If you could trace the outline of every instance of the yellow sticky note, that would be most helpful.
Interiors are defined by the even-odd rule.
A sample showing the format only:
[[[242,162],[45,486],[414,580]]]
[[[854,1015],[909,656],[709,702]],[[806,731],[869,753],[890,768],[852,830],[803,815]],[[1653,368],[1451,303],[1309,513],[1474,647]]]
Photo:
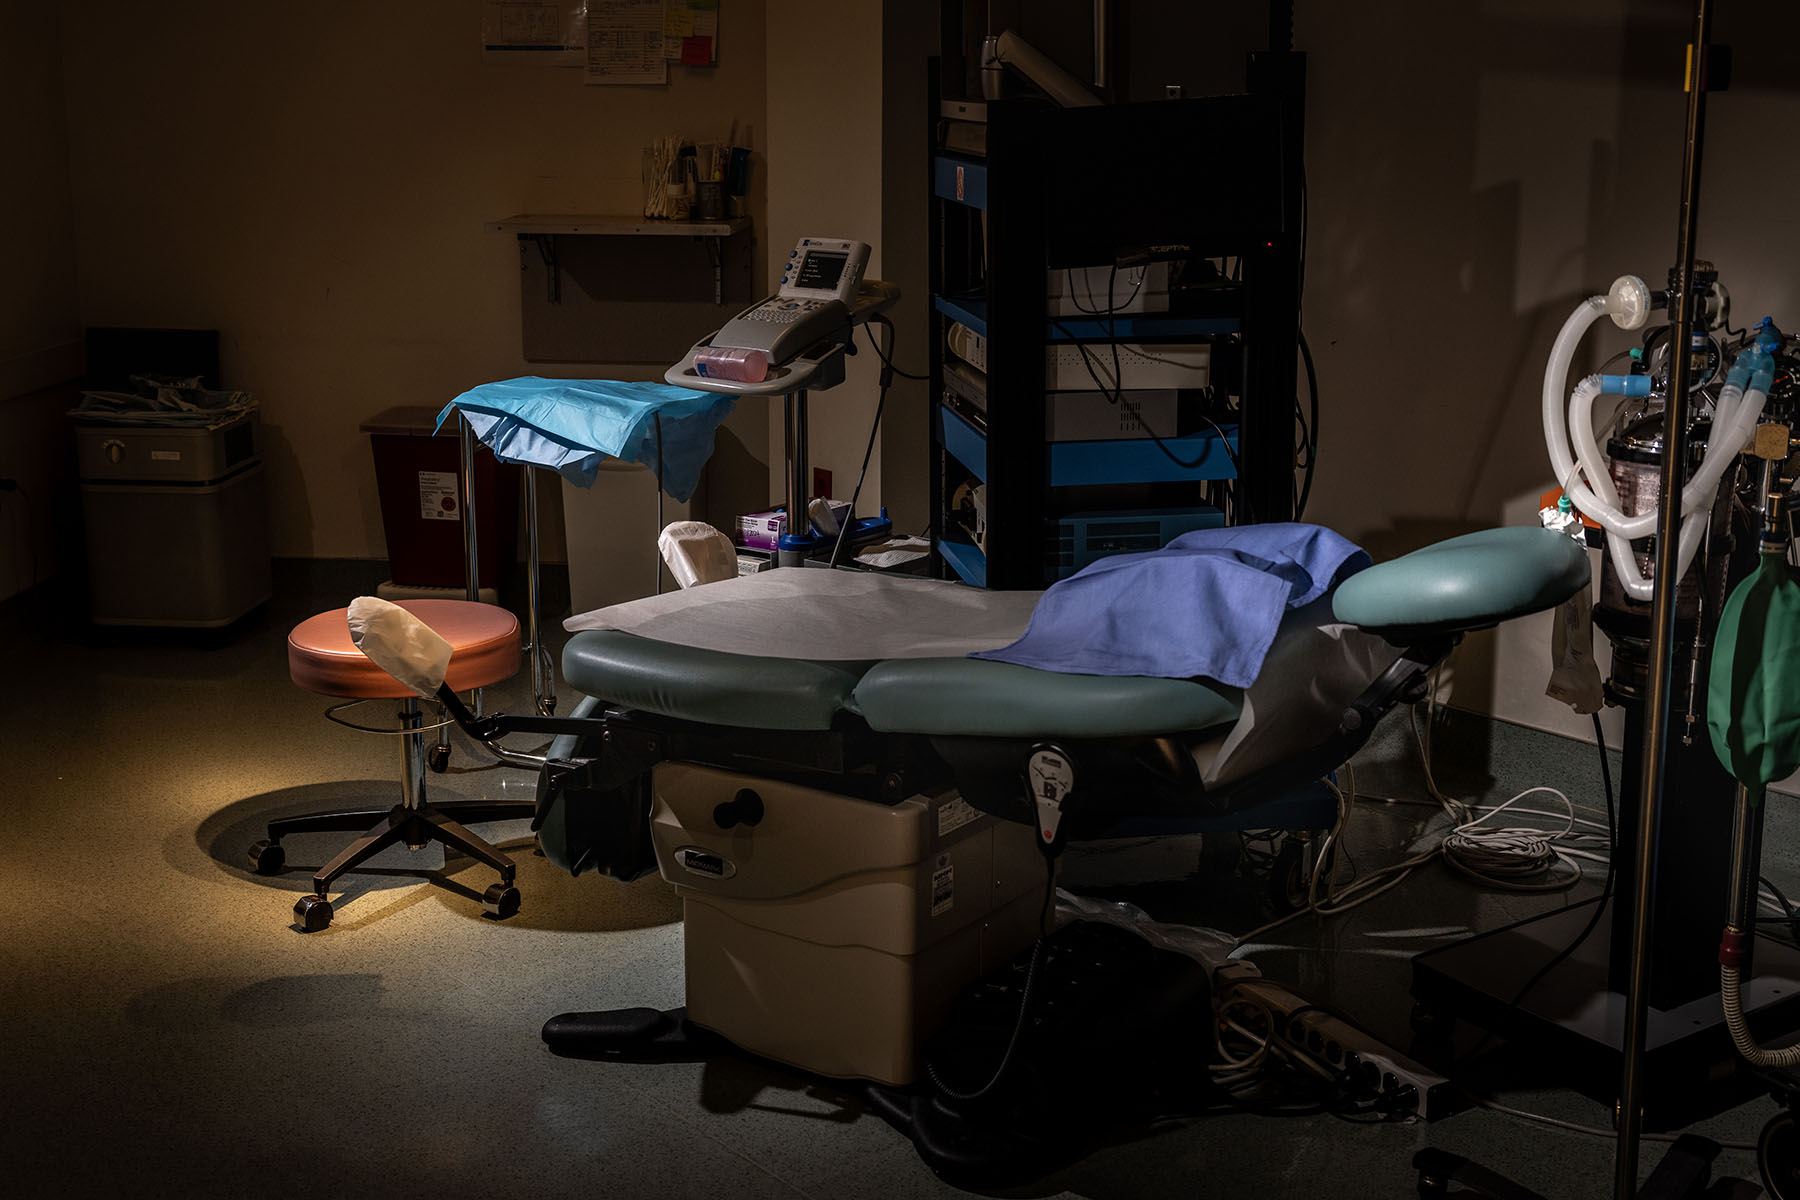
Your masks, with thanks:
[[[668,37],[683,38],[693,36],[695,27],[694,14],[688,7],[684,0],[675,0],[665,6],[664,34]]]

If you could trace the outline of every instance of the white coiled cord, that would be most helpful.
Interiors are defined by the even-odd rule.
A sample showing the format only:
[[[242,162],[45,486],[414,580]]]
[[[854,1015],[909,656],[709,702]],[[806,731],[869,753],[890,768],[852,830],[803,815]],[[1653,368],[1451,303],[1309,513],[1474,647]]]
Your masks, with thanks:
[[[1602,824],[1576,817],[1574,804],[1558,789],[1540,785],[1526,790],[1455,827],[1444,838],[1440,847],[1447,863],[1465,876],[1492,886],[1519,891],[1561,891],[1581,878],[1580,858],[1603,862],[1605,858],[1577,845],[1606,839],[1576,830],[1579,824],[1604,829]],[[1539,816],[1563,820],[1562,829],[1548,830],[1531,827],[1488,827],[1487,823],[1509,809],[1522,816]],[[1565,812],[1514,808],[1521,800],[1541,792],[1562,801]],[[1559,865],[1567,869],[1567,874],[1554,872]]]

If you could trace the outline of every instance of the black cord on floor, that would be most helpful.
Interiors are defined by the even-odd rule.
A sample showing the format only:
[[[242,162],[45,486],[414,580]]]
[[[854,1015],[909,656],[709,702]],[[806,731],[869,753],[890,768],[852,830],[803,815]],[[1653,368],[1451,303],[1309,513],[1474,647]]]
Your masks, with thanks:
[[[1594,931],[1603,915],[1607,912],[1614,886],[1617,833],[1615,806],[1607,748],[1598,712],[1592,715],[1606,800],[1609,838],[1606,872],[1602,892],[1586,924],[1579,934],[1529,978],[1506,1006],[1515,1010],[1522,1001],[1540,982],[1574,953]],[[1495,1034],[1490,1030],[1459,1062],[1466,1063],[1476,1057],[1492,1040]]]

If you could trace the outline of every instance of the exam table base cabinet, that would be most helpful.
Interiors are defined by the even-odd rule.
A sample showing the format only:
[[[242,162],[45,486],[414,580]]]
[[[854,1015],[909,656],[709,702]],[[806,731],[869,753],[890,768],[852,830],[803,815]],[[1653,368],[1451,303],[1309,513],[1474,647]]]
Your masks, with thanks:
[[[664,763],[654,771],[653,839],[661,872],[683,900],[687,1018],[749,1051],[821,1075],[903,1085],[913,1082],[923,1044],[944,1022],[955,997],[973,981],[1004,966],[1035,939],[1048,874],[1030,828],[979,813],[949,789],[887,805],[772,780],[686,764]],[[754,824],[742,820],[744,791],[753,792],[762,812]]]

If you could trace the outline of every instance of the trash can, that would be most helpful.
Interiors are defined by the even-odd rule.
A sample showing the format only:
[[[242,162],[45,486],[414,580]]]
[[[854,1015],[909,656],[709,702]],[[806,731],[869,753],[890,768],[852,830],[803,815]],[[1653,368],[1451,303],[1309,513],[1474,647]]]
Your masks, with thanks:
[[[427,406],[395,406],[362,422],[360,430],[369,435],[392,578],[377,591],[384,599],[416,598],[466,590],[464,502],[461,487],[461,446],[457,420],[446,421],[442,431],[434,434],[438,410]],[[518,465],[497,463],[488,447],[478,445],[474,463],[479,586],[487,600],[516,559],[521,477]]]
[[[222,415],[212,427],[106,423],[103,409],[79,412],[76,441],[87,550],[91,620],[102,625],[213,628],[227,626],[270,598],[272,592],[265,478],[257,451],[257,416],[254,410]]]

